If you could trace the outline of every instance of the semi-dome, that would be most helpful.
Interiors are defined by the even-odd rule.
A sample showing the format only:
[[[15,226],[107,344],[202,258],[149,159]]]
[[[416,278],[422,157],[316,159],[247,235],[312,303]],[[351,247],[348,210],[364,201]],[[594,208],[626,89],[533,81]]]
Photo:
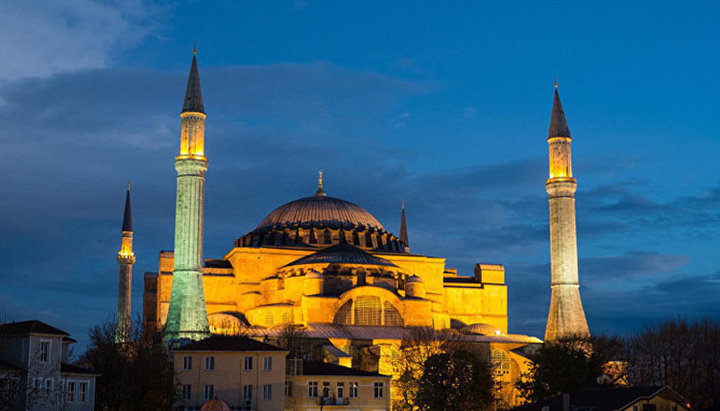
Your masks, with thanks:
[[[235,246],[243,247],[285,246],[323,248],[338,244],[349,244],[367,250],[372,250],[401,253],[405,251],[405,243],[393,234],[387,231],[375,217],[359,205],[337,198],[327,196],[320,185],[316,195],[295,200],[278,207],[265,217],[255,229],[237,240]]]

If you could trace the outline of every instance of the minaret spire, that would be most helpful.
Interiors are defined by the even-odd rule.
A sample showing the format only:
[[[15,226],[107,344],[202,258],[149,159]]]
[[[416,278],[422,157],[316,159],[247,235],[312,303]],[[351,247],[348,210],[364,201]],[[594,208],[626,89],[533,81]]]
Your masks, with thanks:
[[[401,217],[400,234],[400,240],[404,243],[405,253],[409,253],[409,242],[407,230],[405,211],[405,204],[403,198],[402,203]]]
[[[318,188],[316,192],[316,196],[320,196],[324,197],[327,195],[323,189],[323,171],[319,169],[318,174]]]
[[[549,151],[549,177],[546,182],[546,190],[549,196],[551,264],[551,301],[544,340],[551,341],[568,337],[590,335],[580,296],[579,287],[576,224],[574,195],[577,188],[576,180],[572,174],[571,151],[571,138],[557,89],[556,83],[548,137]]]
[[[208,161],[204,154],[205,118],[196,54],[195,48],[193,56],[181,118],[181,134],[180,153],[175,159],[175,168],[178,174],[177,182],[174,261],[173,278],[171,296],[165,328],[167,341],[188,339],[197,340],[209,336],[209,328],[203,288],[203,234],[205,173],[208,167]]]
[[[132,266],[135,261],[135,256],[132,249],[133,235],[130,194],[130,185],[128,181],[121,235],[121,248],[117,257],[119,269],[118,305],[115,337],[115,341],[119,343],[124,343],[128,341],[130,335],[131,319],[131,299],[132,277]]]

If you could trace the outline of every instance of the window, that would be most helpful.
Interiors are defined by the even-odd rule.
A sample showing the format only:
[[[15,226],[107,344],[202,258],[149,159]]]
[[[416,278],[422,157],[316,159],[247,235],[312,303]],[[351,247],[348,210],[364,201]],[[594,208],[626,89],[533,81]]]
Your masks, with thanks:
[[[244,360],[244,369],[247,370],[252,370],[253,368],[253,357],[245,357]]]
[[[272,370],[272,357],[264,357],[263,360],[263,368],[265,371],[269,371]]]
[[[209,356],[211,357],[205,357],[205,370],[214,370],[214,356]]]
[[[68,381],[67,384],[67,401],[70,402],[76,401],[75,400],[76,381]]]
[[[186,370],[191,370],[192,368],[192,357],[190,356],[185,356],[183,359],[183,369]]]
[[[53,386],[53,380],[51,379],[47,379],[46,381],[45,379],[44,390],[44,394],[45,396],[49,396],[52,392]]]
[[[87,387],[88,383],[86,382],[80,382],[78,385],[78,391],[77,400],[80,402],[84,402],[86,401],[87,391]]]
[[[309,382],[308,383],[308,397],[314,398],[318,397],[318,382],[316,381],[311,381]]]
[[[243,399],[246,401],[252,401],[253,395],[253,386],[251,385],[244,385],[243,388]]]
[[[182,399],[186,400],[190,400],[192,397],[192,386],[189,384],[185,384],[187,385],[183,385],[183,390]]]
[[[344,396],[344,383],[342,382],[338,382],[337,385],[337,390],[336,388],[337,395],[336,393],[337,398],[343,398]]]
[[[288,397],[292,397],[293,386],[293,382],[291,381],[286,381],[285,384],[285,396]]]
[[[328,382],[323,382],[322,387],[322,396],[323,398],[327,398],[330,397],[330,383]]]
[[[359,383],[357,382],[350,382],[349,385],[349,396],[350,398],[354,398],[358,397],[358,391]]]
[[[383,398],[384,394],[384,383],[382,382],[375,382],[374,385],[374,398]]]
[[[270,384],[266,384],[264,385],[263,386],[263,400],[271,400],[272,398],[272,385]]]
[[[49,340],[40,340],[39,347],[39,362],[44,363],[46,363],[50,361],[50,353],[51,341]]]
[[[204,388],[204,399],[207,400],[213,399],[214,395],[214,385],[205,385]]]

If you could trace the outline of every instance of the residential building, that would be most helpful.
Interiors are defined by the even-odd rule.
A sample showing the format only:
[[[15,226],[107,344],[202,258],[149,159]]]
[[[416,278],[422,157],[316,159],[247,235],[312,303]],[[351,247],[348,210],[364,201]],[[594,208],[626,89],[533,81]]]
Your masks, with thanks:
[[[682,397],[669,387],[650,386],[642,387],[600,387],[593,389],[580,390],[554,397],[549,400],[525,405],[511,409],[513,411],[640,411],[690,411],[690,406]]]
[[[180,386],[181,400],[177,403],[178,409],[198,409],[207,402],[214,399],[222,400],[235,410],[280,410],[284,408],[285,370],[286,350],[245,337],[214,335],[208,338],[187,344],[172,350],[175,370]]]
[[[0,400],[13,404],[13,408],[21,410],[94,410],[95,381],[98,374],[86,369],[69,364],[69,346],[76,341],[68,333],[37,320],[13,322],[0,325],[0,389],[4,395]]]

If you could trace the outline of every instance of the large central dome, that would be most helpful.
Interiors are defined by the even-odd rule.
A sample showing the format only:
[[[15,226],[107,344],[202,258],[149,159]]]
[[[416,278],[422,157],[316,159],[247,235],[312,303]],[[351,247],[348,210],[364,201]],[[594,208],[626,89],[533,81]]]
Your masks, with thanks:
[[[261,230],[272,226],[296,223],[302,225],[310,224],[317,227],[362,227],[380,229],[385,229],[368,211],[357,205],[338,198],[316,195],[292,201],[281,206],[273,211],[257,226],[256,230]]]
[[[337,244],[350,244],[364,249],[397,252],[405,252],[405,244],[394,235],[386,230],[375,217],[363,208],[353,203],[340,199],[326,196],[320,187],[316,195],[295,200],[278,207],[265,217],[255,229],[237,240],[235,244],[239,247],[285,246],[322,248]]]

